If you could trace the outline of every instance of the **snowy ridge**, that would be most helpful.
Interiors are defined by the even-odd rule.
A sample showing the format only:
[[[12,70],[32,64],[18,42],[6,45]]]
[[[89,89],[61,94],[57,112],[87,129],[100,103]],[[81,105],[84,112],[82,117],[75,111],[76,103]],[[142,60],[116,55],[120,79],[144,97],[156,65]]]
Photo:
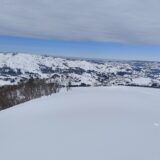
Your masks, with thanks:
[[[128,61],[111,61],[89,60],[77,60],[63,58],[59,58],[50,56],[34,55],[19,53],[18,54],[14,53],[0,53],[0,85],[13,84],[18,83],[19,81],[31,78],[52,78],[56,79],[60,81],[60,83],[65,83],[69,79],[72,85],[97,85],[135,85],[153,87],[160,87],[160,62]]]

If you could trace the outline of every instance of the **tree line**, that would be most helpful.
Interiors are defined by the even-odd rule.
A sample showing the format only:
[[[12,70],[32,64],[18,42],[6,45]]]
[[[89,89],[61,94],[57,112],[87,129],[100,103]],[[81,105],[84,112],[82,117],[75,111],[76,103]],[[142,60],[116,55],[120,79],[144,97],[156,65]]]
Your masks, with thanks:
[[[13,106],[30,100],[33,99],[38,98],[42,96],[46,96],[59,92],[59,91],[61,87],[59,83],[55,81],[50,81],[46,79],[29,79],[29,80],[22,82],[16,85],[8,85],[0,87],[0,110],[2,110]]]

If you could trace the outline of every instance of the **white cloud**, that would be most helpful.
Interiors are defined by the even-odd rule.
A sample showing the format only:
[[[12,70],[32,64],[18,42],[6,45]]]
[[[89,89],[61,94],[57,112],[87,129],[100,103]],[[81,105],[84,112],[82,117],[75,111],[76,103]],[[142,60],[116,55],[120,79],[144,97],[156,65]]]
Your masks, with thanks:
[[[68,40],[87,40],[98,41],[117,42],[126,43],[149,44],[160,44],[160,10],[159,8],[160,4],[160,0],[0,0],[1,9],[0,10],[0,35],[24,36],[25,37],[48,38]]]

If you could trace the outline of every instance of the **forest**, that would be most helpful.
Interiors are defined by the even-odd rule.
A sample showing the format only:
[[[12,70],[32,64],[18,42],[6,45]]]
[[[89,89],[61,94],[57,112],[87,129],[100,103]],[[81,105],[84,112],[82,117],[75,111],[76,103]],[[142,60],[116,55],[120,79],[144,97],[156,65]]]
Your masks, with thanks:
[[[0,87],[0,110],[2,110],[13,106],[30,100],[41,97],[42,96],[46,96],[59,92],[60,88],[61,88],[60,84],[56,81],[50,81],[47,79],[40,79],[36,78],[38,79],[30,79],[26,81],[19,83],[16,85],[8,85]]]

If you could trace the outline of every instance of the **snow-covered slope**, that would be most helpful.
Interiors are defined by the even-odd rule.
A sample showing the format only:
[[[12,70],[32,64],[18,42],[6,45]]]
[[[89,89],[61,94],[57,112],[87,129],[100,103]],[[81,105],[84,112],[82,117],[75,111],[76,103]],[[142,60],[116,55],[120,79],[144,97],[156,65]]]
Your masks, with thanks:
[[[5,160],[86,160],[160,160],[160,98],[160,90],[156,89],[124,87],[109,87],[91,88],[75,88],[68,92],[62,90],[60,93],[47,97],[40,98],[0,112],[0,159]]]
[[[22,80],[28,79],[32,77],[35,78],[51,78],[58,79],[62,83],[67,83],[66,79],[72,82],[72,85],[79,85],[83,84],[88,85],[135,85],[160,87],[160,62],[153,62],[131,61],[108,61],[92,60],[88,60],[57,58],[49,56],[45,56],[24,54],[6,53],[8,54],[0,53],[0,85],[11,84],[17,83]]]

